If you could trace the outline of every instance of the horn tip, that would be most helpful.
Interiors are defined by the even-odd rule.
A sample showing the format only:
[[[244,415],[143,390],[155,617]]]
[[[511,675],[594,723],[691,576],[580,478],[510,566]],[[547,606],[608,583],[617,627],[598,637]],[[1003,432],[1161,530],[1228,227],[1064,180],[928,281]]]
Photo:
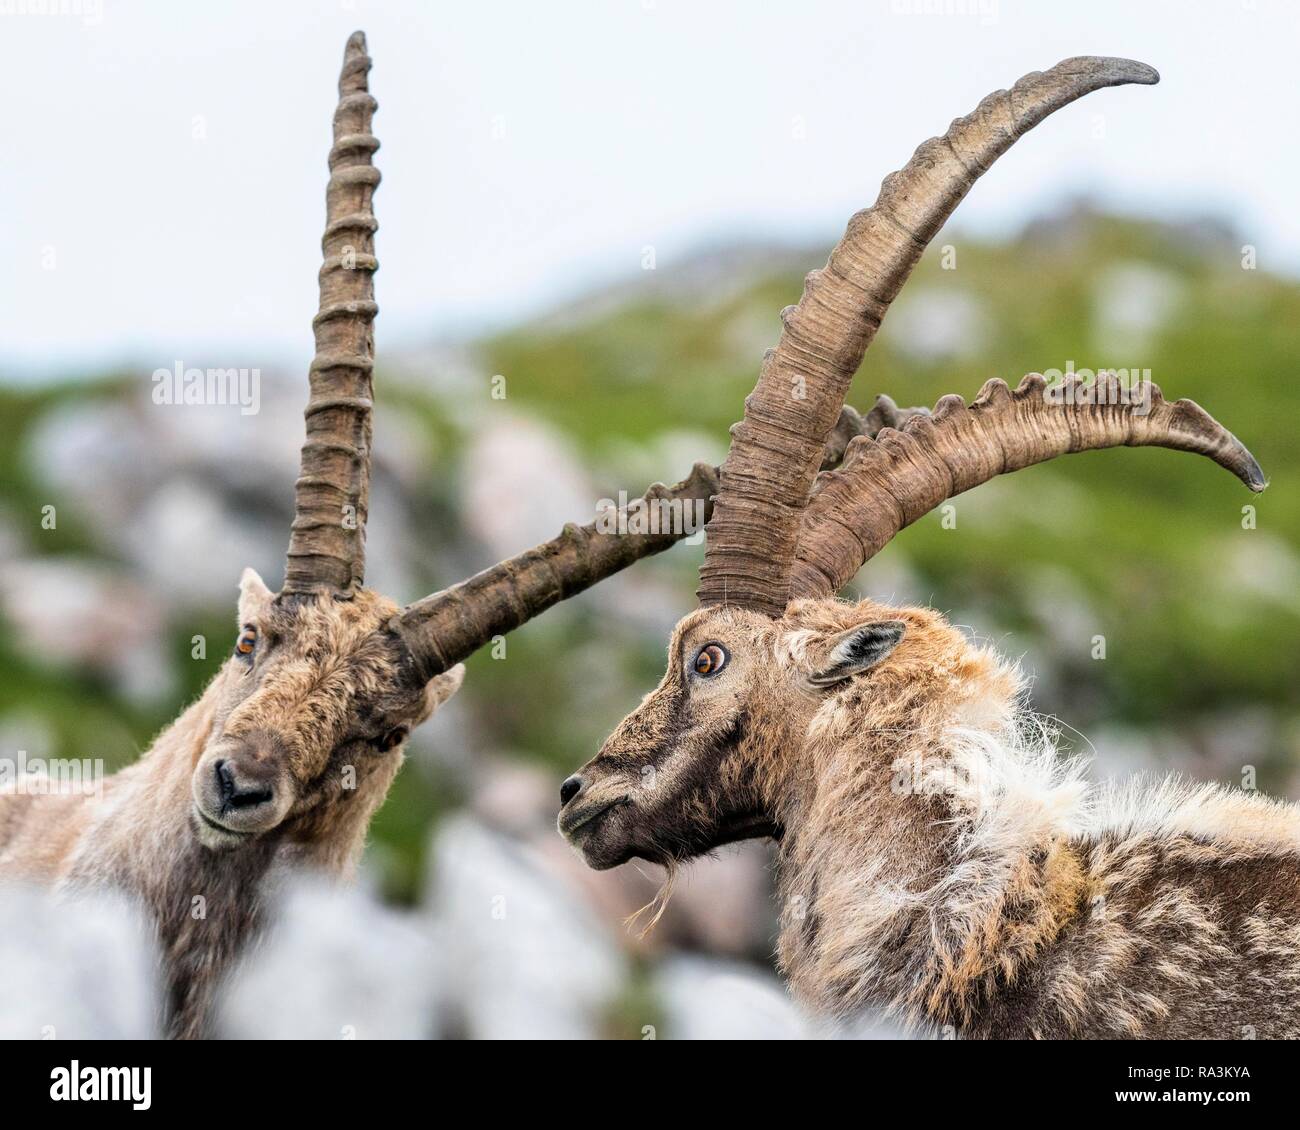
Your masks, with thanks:
[[[1241,467],[1238,471],[1238,475],[1249,489],[1254,493],[1261,493],[1267,488],[1268,482],[1258,462],[1249,452],[1245,451]]]
[[[339,80],[339,92],[341,96],[361,92],[368,92],[368,74],[372,66],[372,61],[368,53],[367,41],[364,32],[356,31],[349,38],[346,45]]]
[[[1145,85],[1157,85],[1161,79],[1159,73],[1154,67],[1136,60],[1124,58],[1115,58],[1109,60],[1117,73],[1117,77],[1123,76],[1124,80],[1130,83]]]
[[[1160,81],[1160,75],[1155,68],[1139,61],[1122,57],[1096,56],[1083,56],[1066,60],[1061,64],[1062,68],[1070,71],[1084,70],[1105,78],[1107,85],[1129,84],[1154,85]]]

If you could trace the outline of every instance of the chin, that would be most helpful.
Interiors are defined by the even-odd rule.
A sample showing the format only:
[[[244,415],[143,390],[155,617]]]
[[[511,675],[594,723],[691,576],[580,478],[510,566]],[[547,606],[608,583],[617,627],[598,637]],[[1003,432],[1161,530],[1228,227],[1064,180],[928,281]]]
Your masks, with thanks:
[[[567,840],[582,856],[586,864],[594,870],[607,870],[627,862],[638,855],[638,850],[623,829],[622,804],[607,804],[592,818],[582,819],[566,828],[564,814],[560,820],[560,830]]]
[[[606,845],[584,842],[578,849],[587,865],[592,869],[599,871],[608,870],[640,857],[636,849],[626,845]]]
[[[570,837],[570,842],[581,854],[586,864],[594,870],[607,870],[625,863],[639,855],[635,845],[616,835],[610,835],[611,829],[603,827],[580,831],[577,835]]]
[[[214,852],[226,852],[247,843],[255,837],[250,833],[238,832],[222,827],[207,817],[196,805],[191,808],[191,826],[199,843],[205,848]]]

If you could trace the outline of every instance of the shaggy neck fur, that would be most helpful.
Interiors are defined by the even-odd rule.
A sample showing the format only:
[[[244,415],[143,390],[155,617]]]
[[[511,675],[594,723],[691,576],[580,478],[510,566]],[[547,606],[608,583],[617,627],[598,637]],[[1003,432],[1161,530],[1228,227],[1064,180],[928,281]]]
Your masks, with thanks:
[[[1078,1037],[1300,1035],[1300,811],[1250,794],[1168,783],[1092,795],[1076,764],[1057,757],[1051,733],[1016,709],[1022,692],[1016,670],[967,641],[931,612],[908,613],[909,636],[890,660],[789,726],[783,742],[766,775],[768,802],[784,830],[778,856],[782,915],[780,961],[797,995],[819,1012],[845,1020],[871,1010],[914,1028],[943,1028],[961,1036]],[[798,631],[778,660],[799,658]]]
[[[816,710],[772,797],[785,831],[780,852],[783,917],[780,955],[796,992],[822,1012],[842,1016],[878,1004],[912,1022],[929,1021],[956,1025],[968,1020],[998,974],[1006,975],[1054,937],[1084,899],[1078,866],[1062,847],[1073,790],[1047,790],[1034,798],[1018,779],[1019,760],[1009,748],[1016,678],[993,657],[959,646],[951,659],[942,657],[940,625],[909,628],[911,646],[900,646],[895,661],[847,686]],[[981,809],[979,791],[993,780],[1022,794],[1013,820],[1006,804]]]

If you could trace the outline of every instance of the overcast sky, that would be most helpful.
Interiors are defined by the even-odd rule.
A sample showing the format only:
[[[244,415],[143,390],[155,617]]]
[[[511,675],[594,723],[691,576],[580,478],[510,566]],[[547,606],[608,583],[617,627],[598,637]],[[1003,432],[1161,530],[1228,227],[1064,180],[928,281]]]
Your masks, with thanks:
[[[1016,146],[976,188],[957,214],[966,231],[1001,232],[1079,192],[1125,209],[1171,218],[1209,211],[1234,221],[1267,269],[1300,270],[1297,46],[1300,5],[1258,0],[1069,3],[1004,0],[831,0],[784,3],[667,0],[202,3],[44,0],[69,14],[25,14],[26,0],[0,0],[6,111],[0,122],[0,240],[10,267],[0,277],[0,379],[85,367],[297,364],[310,356],[330,122],[343,43],[355,27],[368,32],[378,101],[380,350],[463,334],[543,310],[587,288],[634,276],[649,245],[661,272],[699,246],[746,236],[831,245],[851,212],[873,200],[881,177],[989,91],[1074,54],[1128,54],[1160,69],[1161,85],[1101,91],[1060,113]]]

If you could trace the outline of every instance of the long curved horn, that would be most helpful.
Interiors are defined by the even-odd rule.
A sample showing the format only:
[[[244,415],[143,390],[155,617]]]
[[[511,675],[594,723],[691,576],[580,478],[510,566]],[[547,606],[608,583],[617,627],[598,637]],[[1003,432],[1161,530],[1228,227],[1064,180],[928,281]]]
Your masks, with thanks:
[[[641,499],[625,508],[644,516],[657,506],[662,514],[700,514],[700,523],[661,522],[659,532],[637,533],[618,521],[566,526],[559,536],[494,566],[465,581],[413,603],[397,616],[392,626],[401,636],[427,679],[443,672],[498,636],[513,630],[553,605],[653,554],[661,553],[708,521],[718,489],[718,469],[699,463],[685,480],[671,487],[652,485]],[[823,453],[823,467],[838,466],[852,437],[874,437],[883,427],[899,427],[914,414],[929,412],[921,408],[900,408],[883,395],[865,416],[846,405]]]
[[[668,549],[679,540],[703,526],[718,486],[716,469],[698,462],[686,480],[669,488],[657,483],[647,490],[637,509],[646,512],[665,503],[668,512],[685,513],[687,506],[703,510],[703,521],[689,529],[681,522],[661,523],[656,532],[631,532],[612,515],[609,522],[594,522],[580,527],[570,522],[556,538],[490,567],[468,579],[410,605],[395,617],[392,626],[400,635],[426,678],[431,678],[472,654],[497,636],[513,630],[545,610],[642,559]]]
[[[316,352],[309,374],[311,392],[306,411],[306,439],[302,447],[300,476],[295,483],[295,505],[283,591],[290,594],[325,590],[347,595],[363,583],[365,523],[368,509],[372,424],[373,320],[377,312],[373,289],[375,220],[371,199],[381,177],[370,158],[379,145],[370,128],[377,102],[368,92],[369,59],[364,34],[356,31],[347,41],[339,84],[339,100],[333,119],[334,144],[330,152],[326,226],[322,242],[324,261],[319,274],[320,306],[314,321]]]
[[[1052,112],[1099,88],[1132,83],[1157,83],[1157,71],[1141,63],[1117,58],[1077,57],[1021,78],[1011,89],[986,96],[972,114],[954,121],[945,135],[923,143],[903,169],[885,178],[875,205],[855,215],[824,269],[809,274],[800,303],[783,311],[783,329],[777,347],[766,354],[757,384],[745,404],[744,418],[734,429],[709,530],[698,595],[702,605],[728,602],[779,616],[787,602],[800,522],[829,435],[864,354],[890,304],[928,244],[980,175],[1020,137]]]
[[[840,469],[823,473],[805,515],[790,585],[795,596],[833,595],[900,531],[951,497],[998,476],[1069,453],[1118,446],[1158,446],[1205,455],[1240,478],[1255,493],[1267,486],[1255,457],[1230,433],[1192,400],[1165,401],[1156,385],[1143,382],[1126,392],[1112,374],[1099,374],[1091,387],[1073,376],[1051,387],[1040,374],[1028,374],[1013,393],[1002,380],[989,380],[969,408],[959,395],[943,396],[932,414],[910,417],[899,430],[882,430],[874,440],[862,436],[850,441]]]

